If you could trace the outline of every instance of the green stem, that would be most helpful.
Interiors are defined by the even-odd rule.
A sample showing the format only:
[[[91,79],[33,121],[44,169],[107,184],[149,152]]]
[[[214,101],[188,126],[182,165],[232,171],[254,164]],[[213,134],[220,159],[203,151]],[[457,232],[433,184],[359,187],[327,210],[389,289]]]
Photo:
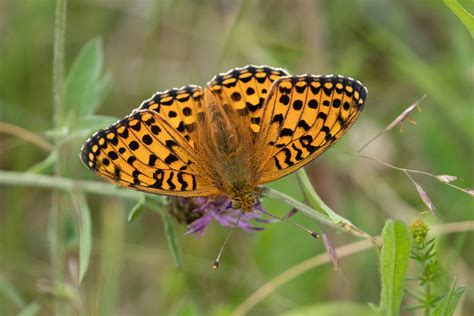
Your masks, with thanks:
[[[56,0],[54,35],[53,66],[53,100],[54,126],[56,129],[63,125],[63,120],[64,72],[64,50],[66,23],[66,16],[67,0]],[[50,245],[50,252],[53,278],[55,284],[62,285],[64,280],[65,248],[63,242],[63,214],[61,205],[63,201],[58,191],[54,191],[52,195],[52,201],[48,224],[48,237]],[[55,298],[54,302],[56,315],[63,315],[68,312],[67,307],[64,303]],[[61,174],[61,167],[59,158],[55,165],[54,172],[57,177]],[[60,139],[56,137],[54,142],[56,146]]]
[[[289,205],[292,206],[306,215],[321,223],[331,227],[335,229],[343,231],[357,237],[369,239],[372,243],[378,247],[380,243],[372,236],[356,227],[345,222],[334,222],[329,216],[325,215],[306,205],[279,191],[270,188],[264,187],[261,188],[263,195],[268,197],[277,199],[284,202]],[[322,205],[319,206],[323,207]]]
[[[79,180],[75,180],[58,176],[51,176],[11,171],[4,171],[0,170],[0,185],[27,186],[52,189],[62,191],[69,192],[78,190],[83,192],[123,198],[138,201],[141,197],[143,193],[131,190],[122,189],[114,185],[99,181]]]
[[[64,48],[66,24],[66,14],[67,0],[56,0],[55,20],[54,39],[53,62],[53,105],[54,121],[56,128],[60,127],[62,125],[63,113],[63,98],[64,94],[63,90],[64,64]]]

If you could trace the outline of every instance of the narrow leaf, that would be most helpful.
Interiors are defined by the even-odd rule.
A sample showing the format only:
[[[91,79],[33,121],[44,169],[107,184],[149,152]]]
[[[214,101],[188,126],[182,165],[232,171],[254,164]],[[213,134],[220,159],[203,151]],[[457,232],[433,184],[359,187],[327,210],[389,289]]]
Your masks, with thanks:
[[[431,315],[434,316],[449,316],[453,315],[457,305],[462,295],[466,291],[467,287],[460,287],[456,288],[454,283],[449,293],[440,300],[435,307]]]
[[[168,215],[163,215],[162,218],[163,218],[165,234],[166,235],[169,247],[175,261],[176,266],[179,268],[181,267],[181,256],[179,246],[177,242],[176,234],[174,225],[171,219]]]
[[[161,215],[163,222],[165,235],[167,239],[169,248],[173,256],[176,265],[179,269],[181,266],[181,256],[174,225],[170,217],[165,213],[161,207],[155,204],[155,202],[161,202],[155,197],[149,197],[155,201],[151,201],[145,204],[156,212]]]
[[[65,104],[70,114],[71,110],[77,117],[84,115],[92,114],[102,99],[105,94],[106,89],[110,81],[109,75],[103,76],[102,74],[104,62],[103,59],[103,48],[101,39],[95,38],[85,44],[74,61],[65,80]]]
[[[380,258],[380,263],[382,287],[381,294],[380,311],[382,315],[392,316],[399,315],[399,311],[404,292],[405,273],[406,274],[412,243],[412,234],[404,222],[389,220],[386,223],[382,233],[383,241],[383,246]]]
[[[144,195],[142,195],[142,196],[136,204],[131,210],[128,215],[128,222],[130,223],[136,219],[143,211],[144,209],[144,205],[146,201],[146,199]]]
[[[473,38],[474,38],[474,16],[461,6],[457,0],[444,0],[445,6],[446,4],[449,8],[458,18],[463,23],[470,33]]]
[[[343,217],[338,214],[329,207],[319,196],[312,185],[310,181],[304,168],[300,168],[297,172],[297,177],[303,191],[303,193],[310,206],[316,209],[321,210],[329,216],[334,223],[345,223],[349,225],[353,225],[350,221]]]
[[[87,271],[89,263],[91,253],[92,243],[92,226],[91,221],[90,210],[85,199],[84,195],[81,193],[77,193],[73,195],[73,200],[79,215],[79,282],[83,282],[82,281]]]

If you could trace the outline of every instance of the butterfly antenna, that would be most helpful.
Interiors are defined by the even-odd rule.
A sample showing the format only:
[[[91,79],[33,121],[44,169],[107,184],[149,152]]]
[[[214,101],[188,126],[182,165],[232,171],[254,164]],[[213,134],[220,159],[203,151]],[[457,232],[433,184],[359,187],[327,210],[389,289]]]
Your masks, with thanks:
[[[226,245],[231,235],[234,231],[236,227],[238,227],[240,221],[243,215],[243,213],[242,211],[237,220],[227,235],[220,249],[217,257],[213,265],[213,269],[216,270],[219,268],[220,260],[221,256]]]
[[[313,238],[318,239],[320,238],[320,235],[317,233],[297,223],[292,221],[288,218],[287,217],[283,217],[270,213],[267,211],[262,209],[260,211],[267,215],[271,217],[290,224],[295,226],[310,234]]]

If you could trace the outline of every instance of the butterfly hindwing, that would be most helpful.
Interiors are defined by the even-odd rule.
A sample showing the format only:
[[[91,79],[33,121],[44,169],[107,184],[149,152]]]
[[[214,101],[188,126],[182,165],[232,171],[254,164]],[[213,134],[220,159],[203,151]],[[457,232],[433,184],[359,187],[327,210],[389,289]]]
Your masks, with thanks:
[[[203,92],[201,87],[193,85],[172,89],[162,92],[158,92],[149,99],[143,102],[137,110],[142,110],[147,109],[155,111],[161,114],[169,123],[175,129],[187,140],[192,147],[194,146],[194,133],[198,120],[197,118],[199,113],[203,111]]]
[[[287,73],[281,69],[264,66],[257,66],[249,65],[242,68],[236,68],[216,76],[208,83],[208,87],[220,101],[223,105],[227,104],[231,105],[233,109],[243,116],[248,116],[250,127],[254,133],[258,133],[260,129],[262,113],[263,113],[263,105],[273,83],[275,81],[283,76],[287,76]]]
[[[368,90],[358,81],[351,78],[334,75],[322,76],[303,75],[282,78],[275,82],[268,97],[262,119],[262,129],[256,141],[256,146],[264,155],[259,183],[270,182],[286,175],[298,169],[325,151],[349,129],[358,117],[364,106]]]
[[[91,170],[115,184],[151,193],[182,196],[207,196],[216,192],[215,188],[211,185],[209,180],[203,177],[199,172],[199,167],[193,155],[193,148],[187,143],[182,135],[175,129],[168,122],[162,115],[150,110],[141,110],[134,113],[104,130],[100,130],[87,141],[81,151],[81,159]]]

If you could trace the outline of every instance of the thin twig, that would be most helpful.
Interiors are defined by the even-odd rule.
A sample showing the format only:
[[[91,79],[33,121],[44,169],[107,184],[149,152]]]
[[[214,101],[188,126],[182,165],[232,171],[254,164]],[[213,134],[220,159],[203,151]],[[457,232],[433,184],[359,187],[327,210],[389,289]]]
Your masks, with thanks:
[[[396,166],[378,159],[373,157],[363,155],[359,154],[355,154],[356,157],[358,157],[366,159],[375,161],[387,167],[406,173],[413,173],[425,175],[436,179],[436,180],[453,188],[468,194],[472,195],[472,194],[468,192],[468,190],[445,181],[441,181],[439,177],[438,176],[425,171],[418,170],[405,168]]]
[[[231,315],[236,316],[244,315],[260,302],[282,285],[286,283],[305,272],[309,270],[330,262],[330,259],[327,253],[322,253],[322,254],[315,256],[292,267],[263,285],[253,293],[246,299],[233,311]],[[462,222],[457,222],[438,225],[433,226],[432,231],[434,235],[439,235],[471,231],[474,231],[474,221],[466,221]],[[369,240],[362,240],[339,247],[335,249],[338,254],[339,259],[371,248],[372,244]]]
[[[0,122],[0,133],[12,135],[18,138],[33,144],[46,151],[49,152],[53,150],[54,146],[36,134],[26,129],[16,125],[6,122]]]

